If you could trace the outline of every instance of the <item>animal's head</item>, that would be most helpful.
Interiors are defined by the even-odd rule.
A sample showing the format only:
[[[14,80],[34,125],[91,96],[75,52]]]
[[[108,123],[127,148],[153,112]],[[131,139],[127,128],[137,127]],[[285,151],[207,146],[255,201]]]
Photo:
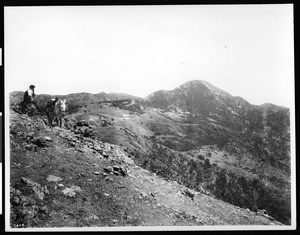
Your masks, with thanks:
[[[66,99],[62,100],[59,100],[60,112],[64,114],[65,114],[66,110]]]

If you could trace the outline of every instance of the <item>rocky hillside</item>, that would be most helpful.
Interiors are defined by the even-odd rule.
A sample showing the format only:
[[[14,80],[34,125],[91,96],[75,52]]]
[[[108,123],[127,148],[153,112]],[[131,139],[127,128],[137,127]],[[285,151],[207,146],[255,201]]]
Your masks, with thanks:
[[[25,151],[28,160],[25,164],[37,164],[47,164],[47,168],[53,169],[65,164],[65,168],[77,170],[48,171],[39,178],[40,171],[32,171],[31,167],[25,168],[32,172],[24,175],[19,171],[12,164],[12,187],[20,191],[26,186],[21,177],[28,179],[41,179],[37,184],[48,185],[47,176],[53,175],[63,179],[69,174],[74,181],[69,181],[60,189],[57,181],[55,192],[62,199],[66,198],[60,193],[65,187],[72,191],[72,185],[82,187],[84,181],[76,181],[85,178],[74,176],[73,172],[82,171],[84,175],[91,175],[99,178],[101,166],[107,167],[110,162],[137,174],[131,183],[136,180],[145,183],[146,181],[143,177],[149,174],[163,182],[164,187],[160,187],[150,179],[148,187],[157,188],[170,198],[160,202],[166,205],[167,201],[172,204],[172,208],[176,205],[186,212],[195,208],[200,214],[204,212],[206,220],[202,225],[215,224],[265,224],[260,221],[245,222],[234,218],[233,213],[248,212],[257,219],[264,209],[268,214],[263,218],[272,218],[285,224],[290,224],[290,168],[289,137],[289,109],[270,104],[255,106],[239,97],[235,97],[203,81],[191,81],[171,91],[159,91],[150,95],[145,99],[116,94],[110,97],[99,96],[86,93],[74,94],[62,97],[68,99],[68,111],[63,128],[49,128],[44,116],[30,117],[12,111],[11,120],[12,154],[16,162],[25,160],[17,157]],[[35,118],[39,118],[35,124],[40,123],[41,136],[49,137],[51,141],[43,141],[50,146],[37,147],[35,132],[26,126]],[[201,210],[188,194],[181,191],[186,188],[197,193],[195,198],[209,199],[212,204],[205,200]],[[11,94],[11,107],[13,108],[23,94],[16,92]],[[147,187],[143,191],[157,203],[157,192],[147,191]],[[23,119],[21,127],[30,129],[23,130],[13,131],[18,119]],[[37,95],[42,110],[43,105],[50,96]],[[94,155],[100,156],[96,162],[84,163]],[[158,215],[156,220],[151,221],[152,225],[160,225],[158,221],[164,221]],[[210,211],[218,203],[222,204],[222,210]],[[183,216],[178,224],[191,225]],[[37,159],[43,150],[43,156],[49,156],[47,162],[40,162],[47,158]],[[198,214],[192,213],[190,219],[199,222]],[[95,213],[104,226],[115,226],[104,221]],[[107,154],[111,147],[118,150],[116,154]],[[143,219],[135,225],[150,224]],[[184,201],[178,202],[179,198],[190,201],[189,207]],[[162,225],[174,224],[174,220],[170,220]],[[128,190],[124,195],[131,195],[134,191]],[[146,202],[142,200],[141,205],[145,210]],[[217,214],[221,215],[217,220],[212,219]],[[94,169],[93,163],[96,163],[100,168]],[[121,182],[130,178],[126,174]],[[111,181],[104,175],[106,183]],[[121,172],[115,179],[121,179]],[[116,184],[112,189],[118,191]],[[34,136],[26,138],[28,133]],[[121,156],[121,160],[112,160]],[[145,218],[139,214],[136,218]],[[145,199],[142,192],[140,198]],[[135,216],[130,212],[130,218]],[[66,165],[72,162],[71,167]],[[80,218],[79,214],[73,217]],[[57,221],[53,224],[44,226],[53,226]],[[107,173],[102,167],[103,173]],[[156,207],[156,211],[162,208]]]
[[[56,127],[52,128],[45,125],[45,120],[41,116],[30,117],[10,111],[10,138],[11,148],[10,165],[11,173],[10,177],[11,185],[10,195],[11,209],[10,226],[14,228],[37,227],[79,227],[86,226],[90,227],[125,226],[194,226],[217,225],[283,225],[263,212],[255,213],[219,200],[202,192],[197,192],[174,181],[169,181],[155,174],[136,165],[129,150],[116,145],[102,142],[92,137],[85,137],[84,133],[77,130],[86,128],[88,123],[78,122],[70,129]]]

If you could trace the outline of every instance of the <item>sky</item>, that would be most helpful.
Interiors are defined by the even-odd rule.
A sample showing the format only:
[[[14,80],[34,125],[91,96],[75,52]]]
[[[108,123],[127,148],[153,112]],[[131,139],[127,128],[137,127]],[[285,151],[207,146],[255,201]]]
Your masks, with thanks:
[[[95,94],[102,92],[119,92],[144,97],[158,90],[171,90],[190,80],[204,80],[234,96],[239,96],[254,104],[272,103],[288,107],[294,104],[294,71],[293,4],[258,5],[203,5],[125,6],[59,6],[37,7],[4,7],[5,41],[4,48],[5,88],[8,92],[15,91],[24,91],[32,84],[36,86],[36,94],[64,95],[79,92],[87,92]]]

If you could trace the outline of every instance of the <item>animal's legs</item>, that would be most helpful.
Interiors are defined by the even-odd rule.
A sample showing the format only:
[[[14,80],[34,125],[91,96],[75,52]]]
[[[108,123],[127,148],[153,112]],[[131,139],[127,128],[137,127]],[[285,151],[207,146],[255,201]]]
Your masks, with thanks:
[[[48,118],[49,126],[52,126],[52,120],[49,116]]]

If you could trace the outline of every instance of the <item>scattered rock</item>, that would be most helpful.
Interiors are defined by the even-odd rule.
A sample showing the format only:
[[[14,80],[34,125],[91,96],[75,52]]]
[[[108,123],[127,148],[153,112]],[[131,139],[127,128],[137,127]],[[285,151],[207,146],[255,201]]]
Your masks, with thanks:
[[[78,186],[74,186],[76,185],[72,186],[71,188],[65,188],[65,189],[61,191],[66,197],[71,197],[71,198],[76,196],[76,192],[80,192],[81,190],[82,189]]]
[[[28,199],[27,198],[27,197],[22,195],[22,196],[19,197],[21,202],[24,204],[26,204]]]
[[[47,141],[52,141],[52,138],[51,138],[47,136],[46,136],[43,138]]]
[[[120,170],[120,166],[116,165],[114,165],[113,168],[114,171],[119,171]]]
[[[62,181],[62,178],[52,175],[49,175],[46,179],[47,181],[52,182],[58,182]]]
[[[268,215],[267,211],[264,209],[260,210],[259,210],[255,213],[258,215],[263,216],[271,220],[272,221],[274,221],[274,218]]]
[[[40,211],[45,214],[48,213],[48,207],[46,206],[42,206],[44,207],[40,208]]]
[[[92,146],[92,149],[96,151],[101,153],[102,152],[102,148],[97,145],[93,145],[95,146]]]
[[[39,147],[47,147],[48,145],[49,138],[50,138],[51,141],[51,138],[50,137],[46,137],[41,136],[41,137],[34,138],[32,141],[32,143],[37,145]]]
[[[61,191],[66,197],[70,197],[71,198],[76,196],[76,195],[75,191],[69,188],[65,188],[65,189]]]
[[[104,196],[109,197],[110,195],[106,193],[104,193]]]
[[[82,189],[78,186],[73,185],[71,188],[72,189],[75,191],[80,192],[81,190]]]
[[[32,189],[35,193],[39,199],[43,200],[45,196],[45,194],[49,194],[49,192],[47,188],[47,186],[41,186],[40,184],[36,183],[31,180],[24,177],[21,177],[21,182],[22,182],[28,185],[28,186],[32,188]]]
[[[20,203],[20,198],[18,197],[13,197],[12,202],[14,205],[19,205]]]
[[[85,120],[81,120],[77,122],[76,125],[79,126],[89,126],[89,123]]]
[[[96,175],[98,175],[101,174],[97,171],[93,173]]]
[[[113,182],[113,179],[109,177],[104,178],[106,179],[104,180],[109,181]]]
[[[25,149],[29,150],[30,151],[34,150],[35,152],[37,149],[37,145],[33,144],[27,144],[26,146],[25,144]]]
[[[39,209],[40,208],[36,205],[34,205],[31,207],[34,211],[38,211]]]
[[[102,154],[104,158],[109,158],[109,154],[108,154],[104,152]]]
[[[119,175],[120,174],[124,176],[126,176],[127,172],[127,169],[125,167],[117,165],[115,165],[111,168],[113,168],[114,174]]]
[[[111,172],[113,172],[113,167],[111,166],[107,166],[109,167],[105,167],[104,170],[110,173]]]
[[[34,137],[34,132],[31,132],[27,133],[25,137],[27,141],[28,140],[32,140]]]
[[[196,194],[196,193],[187,188],[184,188],[182,192],[184,195],[189,196],[193,201],[194,199],[194,198]]]
[[[72,142],[68,143],[71,145],[69,146],[75,147],[76,145],[76,143]]]
[[[93,214],[88,217],[83,220],[87,221],[99,220],[99,217],[97,215]]]
[[[76,148],[76,150],[82,153],[86,153],[85,152],[84,150],[80,148]]]
[[[10,194],[13,195],[17,196],[21,196],[21,191],[16,189],[12,187],[10,189]]]
[[[120,169],[120,173],[124,176],[128,175],[127,174],[127,169],[125,167],[121,166]]]

